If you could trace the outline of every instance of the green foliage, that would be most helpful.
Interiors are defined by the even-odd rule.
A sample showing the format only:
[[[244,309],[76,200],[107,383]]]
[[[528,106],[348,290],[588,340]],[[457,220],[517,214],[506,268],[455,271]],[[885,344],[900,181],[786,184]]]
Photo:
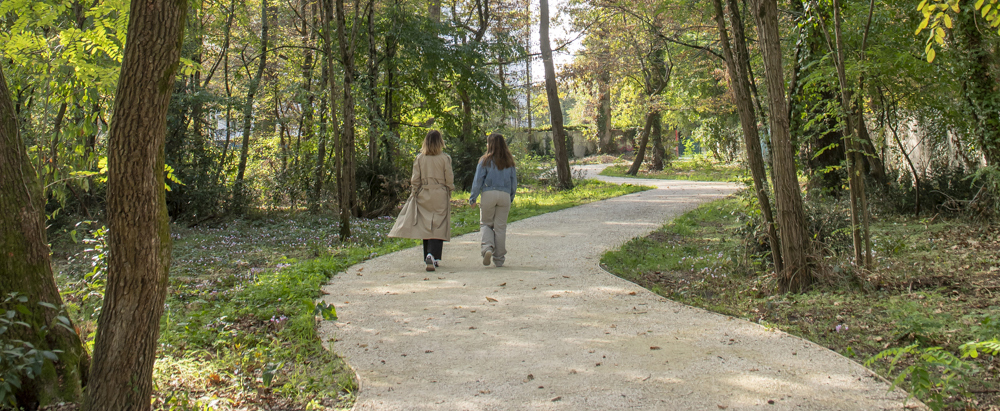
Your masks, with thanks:
[[[886,350],[881,352],[865,362],[865,366],[872,366],[878,361],[891,357],[888,373],[892,374],[895,367],[903,356],[913,357],[914,362],[902,370],[894,380],[890,390],[908,380],[910,388],[910,397],[920,398],[923,402],[935,411],[944,409],[948,400],[954,397],[968,397],[967,387],[969,378],[978,372],[976,367],[940,347],[921,348],[919,344],[913,344],[908,346]]]
[[[927,62],[931,63],[935,60],[936,48],[945,46],[946,33],[945,28],[951,30],[954,26],[952,16],[962,13],[961,0],[947,0],[943,1],[933,0],[922,0],[917,6],[917,10],[924,14],[922,19],[913,35],[919,35],[923,30],[928,30],[928,36],[925,42],[925,53]],[[985,19],[986,29],[997,29],[996,33],[1000,36],[1000,7],[997,0],[976,0],[973,10],[980,12],[982,18]]]
[[[58,361],[61,350],[43,350],[36,347],[30,342],[11,337],[11,332],[15,327],[25,329],[30,333],[36,333],[42,341],[51,328],[48,324],[37,327],[17,319],[19,315],[29,316],[28,297],[17,292],[13,292],[4,297],[0,305],[0,408],[18,406],[14,393],[20,389],[25,378],[32,379],[42,374],[45,361]],[[75,333],[68,318],[64,315],[57,315],[52,325],[64,328]],[[53,305],[43,302],[37,302],[40,307],[51,309],[59,309]]]
[[[971,210],[978,215],[987,217],[1000,216],[1000,167],[994,165],[980,168],[971,178],[971,183],[973,188],[978,184],[980,187],[971,201],[969,206]]]

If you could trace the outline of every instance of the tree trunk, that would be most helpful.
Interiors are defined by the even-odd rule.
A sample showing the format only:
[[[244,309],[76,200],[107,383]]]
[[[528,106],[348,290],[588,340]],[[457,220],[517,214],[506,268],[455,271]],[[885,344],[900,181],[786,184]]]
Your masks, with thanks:
[[[21,408],[33,409],[63,401],[75,402],[81,400],[82,386],[86,384],[89,360],[80,338],[76,333],[57,325],[56,316],[61,315],[60,310],[41,306],[40,301],[61,308],[62,302],[52,271],[46,234],[43,190],[25,149],[13,103],[3,72],[0,67],[0,228],[0,286],[0,298],[16,292],[29,298],[23,305],[29,313],[21,313],[13,319],[30,324],[31,328],[16,326],[8,329],[2,335],[4,342],[16,339],[32,344],[36,349],[45,351],[60,350],[58,362],[44,361],[41,374],[29,380],[22,375],[22,384],[11,393]]]
[[[810,243],[805,230],[805,220],[800,189],[797,181],[796,168],[788,121],[785,90],[776,0],[752,0],[751,4],[758,29],[759,39],[762,51],[768,90],[772,135],[775,187],[778,210],[778,222],[780,229],[782,259],[784,263],[784,270],[778,275],[778,289],[779,293],[792,292],[802,292],[815,280],[807,261],[807,251]]]
[[[344,66],[342,114],[344,123],[337,143],[338,181],[340,209],[340,236],[341,240],[351,237],[350,216],[359,214],[356,205],[354,153],[355,121],[355,107],[353,92],[354,72],[355,68],[354,59],[355,48],[354,43],[357,24],[353,26],[350,38],[348,38],[344,5],[344,0],[336,0],[337,32],[343,66]],[[356,22],[358,14],[358,2],[354,4],[355,11],[354,16]]]
[[[255,75],[251,80],[249,85],[244,107],[243,119],[242,144],[236,179],[235,184],[236,194],[240,200],[236,202],[242,207],[241,201],[245,201],[246,191],[245,182],[244,178],[249,155],[251,137],[253,120],[253,112],[255,97],[258,91],[262,76],[266,66],[266,61],[268,50],[268,33],[269,29],[268,14],[268,0],[262,0],[261,7],[261,49],[258,66]]]
[[[775,226],[766,183],[767,176],[756,121],[756,117],[748,79],[749,73],[746,68],[749,63],[748,56],[744,56],[739,50],[745,50],[745,35],[742,29],[742,24],[736,24],[741,18],[737,0],[727,0],[730,19],[733,23],[734,42],[744,42],[744,47],[737,46],[735,56],[730,44],[721,0],[714,0],[716,15],[716,21],[720,35],[720,41],[729,74],[730,88],[733,92],[743,132],[748,164],[752,175],[755,193],[767,227],[769,243],[776,272],[783,272],[783,264],[779,241]]]
[[[428,15],[431,20],[437,23],[441,23],[441,0],[429,0],[428,5]]]
[[[955,31],[961,34],[957,36],[960,41],[959,48],[964,53],[965,76],[962,76],[962,90],[967,102],[965,110],[975,122],[975,133],[978,137],[981,149],[988,165],[995,166],[1000,165],[1000,102],[997,96],[993,59],[995,58],[988,45],[983,39],[981,31],[989,25],[976,22],[978,10],[972,7],[973,0],[968,0],[957,17]]]
[[[835,58],[835,66],[840,87],[841,104],[844,115],[844,144],[847,152],[848,174],[850,189],[850,196],[852,227],[855,263],[867,268],[871,267],[871,255],[870,238],[868,234],[868,219],[864,177],[859,168],[864,162],[862,150],[858,141],[854,138],[856,130],[852,115],[854,111],[851,105],[852,99],[852,93],[848,86],[846,75],[844,47],[841,30],[839,5],[838,0],[833,0],[833,14],[835,43],[830,42],[825,24],[821,17],[819,20],[823,33],[827,38],[828,45]]]
[[[651,134],[650,139],[652,143],[653,159],[651,166],[651,171],[662,171],[664,167],[664,159],[666,154],[663,139],[663,128],[662,113],[658,111],[653,118],[650,134]]]
[[[181,50],[187,5],[185,0],[151,0],[131,3],[127,38],[108,140],[107,214],[110,231],[107,286],[94,347],[93,366],[83,409],[88,411],[107,410],[149,410],[151,405],[152,379],[161,316],[164,308],[171,254],[171,241],[164,189],[164,151],[166,128],[166,113]]]
[[[606,69],[602,69],[598,75],[598,109],[596,122],[600,152],[603,154],[617,154],[618,150],[613,138],[611,128],[611,78],[610,71]]]
[[[376,33],[374,19],[374,7],[370,4],[366,13],[367,17],[368,58],[367,65],[368,70],[367,77],[367,87],[366,99],[368,107],[368,149],[369,165],[372,171],[376,170],[379,160],[379,136],[383,133],[382,121],[379,117],[377,85],[379,80],[378,59],[378,51],[376,45]]]
[[[644,159],[645,153],[649,139],[650,132],[657,113],[653,111],[647,113],[643,129],[641,133],[639,145],[635,150],[635,158],[632,164],[626,173],[629,175],[635,176],[638,172]]]
[[[553,147],[555,152],[556,168],[559,188],[567,190],[573,188],[572,178],[568,158],[566,143],[566,135],[563,126],[563,117],[555,75],[552,53],[549,36],[549,19],[548,0],[540,0],[540,44],[545,74],[546,91],[553,134]]]
[[[323,65],[321,72],[321,81],[324,85],[331,84],[330,94],[330,98],[321,98],[320,108],[321,110],[321,122],[319,140],[317,146],[317,154],[313,182],[310,192],[309,208],[313,213],[320,211],[320,202],[323,185],[326,175],[326,165],[325,161],[327,153],[327,147],[329,128],[325,120],[328,107],[328,101],[332,101],[335,90],[332,87],[333,82],[328,66],[333,64]],[[336,131],[336,124],[332,128]]]

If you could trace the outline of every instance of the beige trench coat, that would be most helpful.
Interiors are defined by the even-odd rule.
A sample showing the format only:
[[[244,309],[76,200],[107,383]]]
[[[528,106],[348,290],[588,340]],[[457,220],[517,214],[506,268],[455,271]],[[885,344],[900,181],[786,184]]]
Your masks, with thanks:
[[[440,239],[448,241],[451,235],[450,218],[450,202],[451,192],[454,188],[454,180],[451,157],[444,153],[434,156],[426,156],[419,153],[414,162],[411,180],[411,193],[388,236],[393,237],[420,239]]]

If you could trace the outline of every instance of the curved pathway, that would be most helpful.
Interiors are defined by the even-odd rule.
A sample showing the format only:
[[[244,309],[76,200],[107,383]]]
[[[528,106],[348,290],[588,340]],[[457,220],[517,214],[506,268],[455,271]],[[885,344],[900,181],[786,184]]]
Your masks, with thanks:
[[[599,268],[602,253],[661,227],[666,221],[705,202],[730,194],[736,187],[726,183],[601,178],[607,181],[654,185],[657,189],[580,206],[512,223],[508,226],[508,257],[504,268],[482,267],[477,233],[454,238],[445,246],[443,266],[434,272],[425,272],[417,249],[409,249],[367,261],[335,276],[325,288],[325,300],[337,306],[339,321],[321,323],[320,334],[357,371],[360,381],[356,410],[597,410],[620,409],[669,410],[767,409],[848,410],[902,409],[905,392],[887,392],[888,385],[858,364],[816,344],[745,321],[672,302]],[[601,167],[586,166],[589,174]]]

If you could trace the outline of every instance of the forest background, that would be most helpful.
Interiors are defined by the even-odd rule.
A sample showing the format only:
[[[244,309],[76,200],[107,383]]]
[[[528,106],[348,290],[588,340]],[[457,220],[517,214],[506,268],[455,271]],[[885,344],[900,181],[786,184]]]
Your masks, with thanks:
[[[741,165],[749,189],[742,210],[751,218],[761,272],[773,277],[769,293],[804,292],[823,279],[822,245],[832,237],[847,236],[850,272],[871,270],[875,260],[869,226],[874,216],[913,214],[918,218],[960,218],[988,225],[1000,210],[1000,96],[997,89],[998,10],[994,1],[782,1],[571,0],[549,17],[549,4],[518,0],[372,0],[208,1],[186,2],[173,86],[169,87],[163,155],[164,204],[177,232],[297,214],[333,227],[327,239],[299,244],[317,257],[352,241],[370,248],[379,246],[366,230],[393,214],[408,192],[409,165],[428,129],[443,130],[460,190],[468,188],[487,133],[552,132],[548,139],[513,138],[511,142],[527,181],[544,194],[572,188],[563,124],[580,131],[602,153],[624,160],[629,175],[669,169],[678,152],[698,150],[711,161]],[[0,8],[0,65],[10,88],[11,118],[43,196],[46,234],[54,245],[86,239],[94,267],[67,264],[60,276],[62,300],[41,302],[65,308],[58,321],[91,343],[102,304],[107,243],[110,136],[133,4],[120,0],[2,0]],[[274,378],[281,362],[245,356],[245,348],[228,361],[250,363],[251,386]],[[839,229],[817,229],[815,211],[832,200],[848,207],[835,209]],[[574,41],[572,58],[555,72],[551,49],[564,50]],[[572,38],[548,38],[550,18],[571,28]],[[2,290],[12,308],[27,290],[7,282]],[[281,313],[243,328],[283,328]],[[212,279],[234,287],[243,272]],[[239,318],[214,324],[221,330],[239,329]],[[219,373],[208,373],[206,385],[226,385]],[[233,342],[206,355],[241,351]],[[38,350],[31,364],[45,364],[48,351]],[[161,407],[181,401],[160,391]],[[344,394],[352,383],[333,383]],[[34,309],[35,295],[21,302]],[[173,327],[168,313],[160,328]],[[174,291],[191,284],[173,281]],[[62,393],[47,400],[78,397]],[[290,401],[308,405],[315,397]]]

